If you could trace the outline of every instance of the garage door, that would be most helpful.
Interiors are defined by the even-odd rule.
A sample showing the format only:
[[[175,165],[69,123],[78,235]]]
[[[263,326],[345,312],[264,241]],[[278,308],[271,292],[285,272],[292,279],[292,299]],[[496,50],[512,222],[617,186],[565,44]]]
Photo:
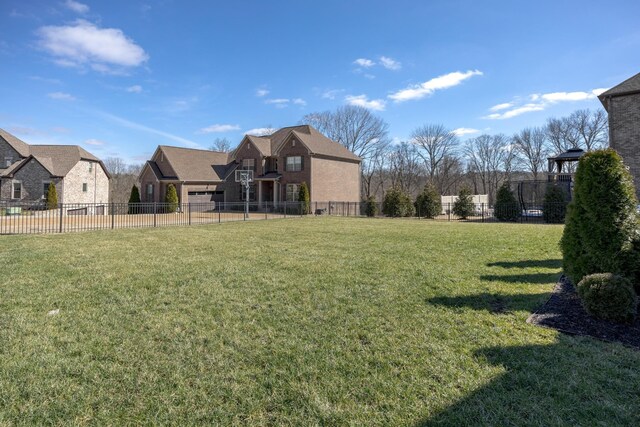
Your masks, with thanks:
[[[188,201],[192,206],[192,210],[207,210],[214,209],[217,202],[224,202],[224,191],[189,191],[188,194]]]

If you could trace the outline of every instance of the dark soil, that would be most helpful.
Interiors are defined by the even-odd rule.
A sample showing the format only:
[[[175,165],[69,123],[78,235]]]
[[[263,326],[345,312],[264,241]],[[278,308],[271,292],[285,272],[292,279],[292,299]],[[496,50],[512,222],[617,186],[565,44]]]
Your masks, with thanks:
[[[631,324],[619,324],[594,318],[585,311],[572,283],[564,275],[558,282],[550,299],[538,310],[527,319],[528,323],[550,328],[566,333],[576,335],[590,336],[602,340],[612,342],[618,342],[633,348],[640,349],[640,316]]]

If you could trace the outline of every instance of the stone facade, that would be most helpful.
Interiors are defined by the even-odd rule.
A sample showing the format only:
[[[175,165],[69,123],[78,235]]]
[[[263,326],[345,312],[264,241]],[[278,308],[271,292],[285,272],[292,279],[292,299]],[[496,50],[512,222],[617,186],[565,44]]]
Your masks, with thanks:
[[[21,201],[39,201],[44,200],[46,194],[44,191],[45,183],[48,187],[49,183],[53,182],[56,187],[58,202],[62,204],[63,191],[64,193],[62,179],[58,178],[52,178],[49,172],[35,159],[31,159],[29,162],[17,171],[12,179],[8,178],[3,179],[3,183],[2,200],[13,200],[12,187],[14,182],[21,182]]]
[[[17,151],[2,139],[0,137],[0,170],[4,170],[8,167],[7,162],[8,160],[12,164],[19,160],[23,158]]]
[[[109,179],[99,163],[93,161],[81,160],[68,172],[63,181],[63,196],[58,198],[60,203],[80,203],[105,204],[109,202]]]
[[[637,195],[640,200],[640,93],[635,93],[631,94],[612,97],[607,99],[608,105],[610,142],[610,146],[616,150],[622,157],[634,179]]]

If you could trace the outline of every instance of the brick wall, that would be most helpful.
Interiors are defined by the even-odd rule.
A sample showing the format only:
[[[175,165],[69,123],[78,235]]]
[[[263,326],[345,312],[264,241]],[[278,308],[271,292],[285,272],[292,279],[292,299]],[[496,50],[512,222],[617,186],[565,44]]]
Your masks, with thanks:
[[[89,161],[81,160],[69,171],[64,179],[64,195],[62,200],[59,195],[59,202],[66,203],[109,203],[109,180],[99,163]],[[83,191],[83,184],[87,183],[87,191]]]
[[[58,198],[58,203],[62,202],[64,190],[61,178],[52,178],[47,170],[37,161],[32,159],[15,173],[13,179],[3,179],[2,200],[12,200],[12,183],[15,181],[20,181],[22,185],[22,196],[21,200],[26,201],[36,201],[43,200],[44,190],[44,183],[53,182],[56,187]]]
[[[6,168],[5,157],[10,157],[13,163],[14,163],[22,159],[23,157],[19,155],[19,153],[12,148],[4,139],[0,138],[0,170],[1,170]]]
[[[311,202],[317,201],[322,202],[329,201],[360,202],[360,167],[359,163],[316,157],[311,158],[311,169],[313,188],[311,192]]]
[[[633,177],[636,188],[636,194],[640,199],[640,94],[633,94],[625,96],[610,97],[609,105],[610,146],[616,150],[623,158]]]

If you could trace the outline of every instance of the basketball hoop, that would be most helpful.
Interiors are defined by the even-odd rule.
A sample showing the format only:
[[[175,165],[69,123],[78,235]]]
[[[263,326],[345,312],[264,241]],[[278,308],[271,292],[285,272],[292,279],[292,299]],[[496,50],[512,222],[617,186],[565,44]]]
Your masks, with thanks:
[[[235,181],[240,183],[244,187],[243,189],[245,193],[245,220],[248,219],[249,213],[249,207],[250,185],[252,181],[253,183],[254,177],[254,170],[247,170],[241,169],[243,170],[235,170]]]

